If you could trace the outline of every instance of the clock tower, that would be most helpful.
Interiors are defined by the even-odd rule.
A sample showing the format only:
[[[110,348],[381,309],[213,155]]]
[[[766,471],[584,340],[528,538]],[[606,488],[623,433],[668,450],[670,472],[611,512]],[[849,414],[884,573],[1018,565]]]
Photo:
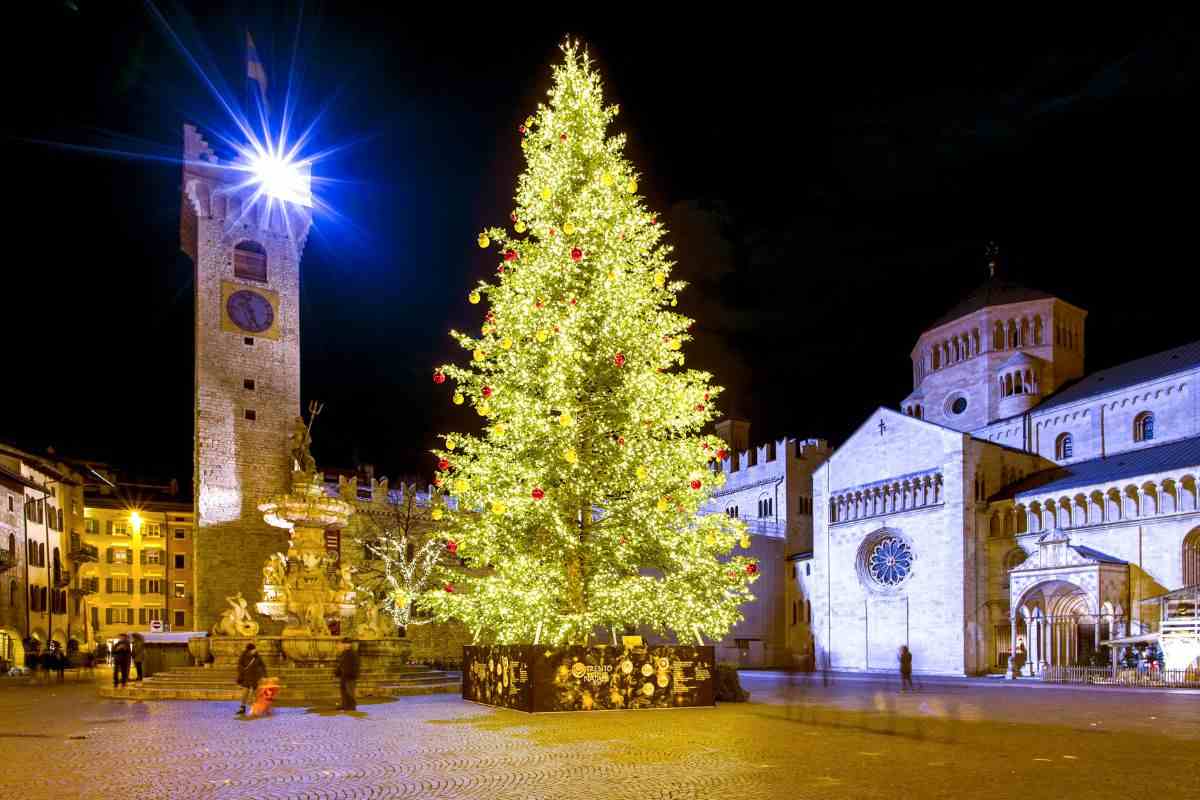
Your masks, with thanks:
[[[219,155],[195,126],[185,124],[181,227],[181,246],[195,264],[194,503],[196,518],[193,564],[183,565],[195,578],[195,630],[209,629],[227,605],[225,598],[240,591],[251,604],[259,598],[262,565],[272,553],[286,549],[286,534],[265,524],[256,505],[290,488],[291,467],[287,435],[300,412],[299,265],[312,217],[308,207],[253,198],[254,190],[245,186],[246,173],[238,169],[234,155]]]

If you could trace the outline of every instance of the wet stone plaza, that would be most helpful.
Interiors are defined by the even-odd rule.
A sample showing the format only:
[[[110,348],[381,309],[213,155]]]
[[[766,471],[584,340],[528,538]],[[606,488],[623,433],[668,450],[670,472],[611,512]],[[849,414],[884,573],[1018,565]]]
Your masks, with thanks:
[[[707,709],[531,715],[468,704],[453,695],[418,696],[362,706],[352,715],[317,709],[280,708],[268,719],[237,720],[233,703],[124,701],[99,699],[89,683],[42,686],[0,685],[0,797],[29,799],[78,797],[173,798],[638,798],[948,798],[1195,797],[1200,790],[1200,694],[1056,689],[981,682],[926,681],[917,694],[899,694],[893,684],[843,676],[826,687],[821,680],[753,672],[743,677],[753,701]]]

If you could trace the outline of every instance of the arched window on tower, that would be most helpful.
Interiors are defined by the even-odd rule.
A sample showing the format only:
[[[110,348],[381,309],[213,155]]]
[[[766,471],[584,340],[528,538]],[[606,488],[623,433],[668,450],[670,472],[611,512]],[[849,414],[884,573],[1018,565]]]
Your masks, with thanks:
[[[1014,390],[1012,376],[1013,375],[1009,374],[1004,377],[1004,396],[1011,396]]]
[[[1134,441],[1141,442],[1153,440],[1155,435],[1154,426],[1154,415],[1150,412],[1143,412],[1135,418],[1134,425]]]
[[[1043,338],[1043,331],[1042,320],[1040,316],[1035,316],[1033,327],[1033,345],[1041,345]]]
[[[1030,327],[1028,318],[1022,318],[1020,322],[1020,343],[1023,348],[1030,344]]]
[[[1182,573],[1184,586],[1192,586],[1200,583],[1200,528],[1195,528],[1184,539],[1182,547]]]
[[[931,360],[931,368],[935,370],[939,369],[941,365],[940,349],[936,346],[932,347]]]
[[[233,257],[235,277],[243,279],[267,283],[267,254],[265,248],[260,244],[250,240],[246,240],[239,243],[234,249]]]
[[[1057,437],[1055,449],[1057,460],[1065,460],[1073,457],[1073,436],[1069,433],[1064,433]]]
[[[994,324],[992,336],[992,350],[1004,350],[1004,335],[1002,323],[998,321]]]
[[[1023,394],[1024,392],[1022,380],[1022,374],[1019,372],[1015,373],[1014,386],[1014,394]]]
[[[981,351],[980,342],[980,333],[978,327],[972,331],[972,351],[974,355],[978,355]]]
[[[1018,334],[1018,329],[1016,324],[1013,320],[1009,320],[1007,324],[1008,338],[1008,345],[1009,349],[1016,349],[1019,347]]]

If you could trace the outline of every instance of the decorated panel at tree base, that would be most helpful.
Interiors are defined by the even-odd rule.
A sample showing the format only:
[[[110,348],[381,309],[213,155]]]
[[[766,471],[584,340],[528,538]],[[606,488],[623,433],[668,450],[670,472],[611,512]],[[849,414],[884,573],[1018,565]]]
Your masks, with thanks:
[[[714,647],[706,646],[653,645],[640,647],[594,646],[479,645],[463,647],[463,699],[479,703],[534,713],[545,712],[680,708],[714,705]]]

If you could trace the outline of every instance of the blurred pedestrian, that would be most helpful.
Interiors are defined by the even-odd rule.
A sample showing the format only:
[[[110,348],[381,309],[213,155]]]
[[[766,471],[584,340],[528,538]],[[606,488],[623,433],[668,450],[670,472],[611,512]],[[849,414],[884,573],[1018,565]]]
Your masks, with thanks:
[[[266,665],[253,642],[249,642],[239,658],[237,673],[237,683],[244,689],[241,705],[236,715],[244,715],[247,711],[247,706],[254,702],[259,682],[266,676]]]
[[[133,663],[136,669],[136,682],[142,681],[143,673],[143,664],[145,656],[145,642],[142,634],[136,631],[132,636],[131,650]]]
[[[907,645],[902,645],[899,650],[898,658],[901,678],[901,691],[914,691],[912,676],[912,654]]]
[[[113,666],[113,680],[114,688],[125,688],[128,680],[132,655],[131,645],[127,633],[121,633],[112,648]]]
[[[356,710],[356,683],[359,676],[360,668],[359,658],[352,639],[347,637],[342,639],[335,674],[339,679],[341,698],[341,704],[337,710],[351,711]]]

